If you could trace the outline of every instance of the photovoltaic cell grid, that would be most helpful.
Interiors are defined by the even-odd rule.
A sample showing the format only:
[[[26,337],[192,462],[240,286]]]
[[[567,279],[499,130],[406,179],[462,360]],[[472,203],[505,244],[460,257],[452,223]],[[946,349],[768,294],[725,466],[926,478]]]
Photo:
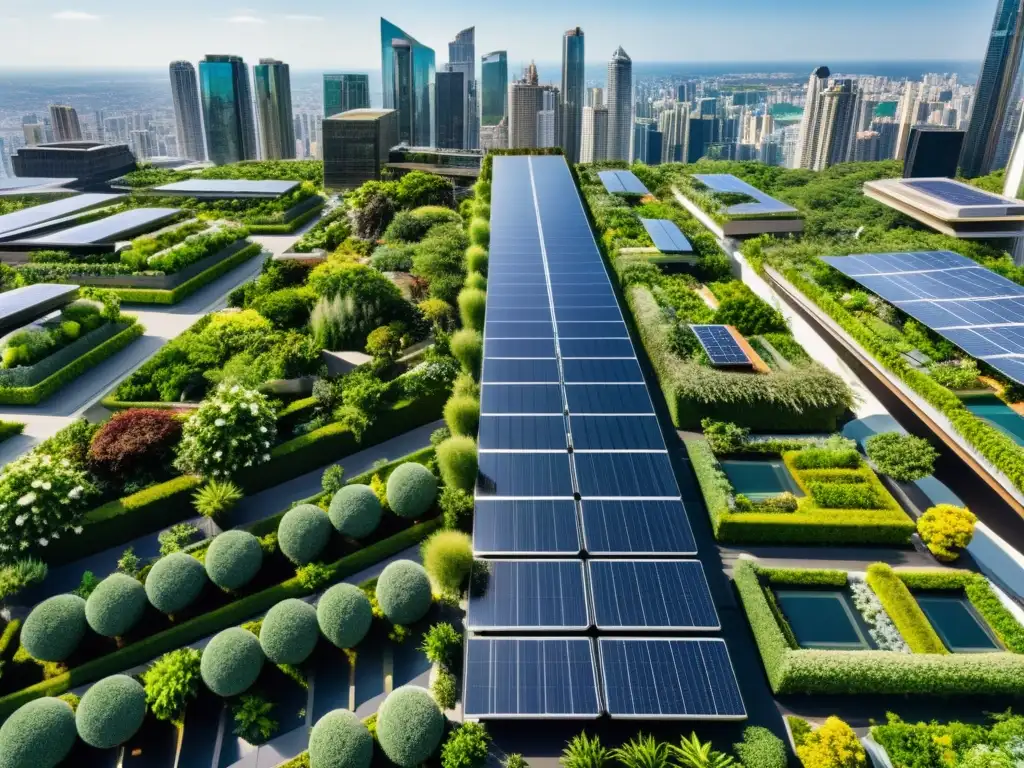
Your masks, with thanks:
[[[27,241],[44,245],[89,245],[103,243],[112,243],[156,228],[160,225],[171,220],[180,213],[179,209],[167,208],[138,208],[37,238],[32,238]]]
[[[961,206],[998,206],[1002,207],[1015,202],[1008,198],[988,193],[970,186],[949,180],[931,180],[915,180],[903,181],[903,185],[925,193],[941,201]],[[1024,206],[1017,205],[1019,209],[1024,210]]]
[[[929,251],[885,254],[865,254],[841,257],[824,257],[824,261],[941,335],[973,357],[983,361],[1018,382],[1024,383],[1024,288],[959,254],[947,251]]]
[[[739,344],[726,325],[690,325],[697,338],[713,365],[721,367],[744,366],[750,366],[751,362],[747,354]]]
[[[611,194],[646,195],[650,193],[640,180],[631,171],[610,170],[597,172],[606,190]]]
[[[753,198],[756,202],[735,204],[727,207],[725,213],[731,215],[792,213],[797,212],[796,208],[775,199],[748,183],[730,174],[694,174],[693,178],[700,182],[713,192],[724,193],[742,194]]]
[[[233,197],[238,196],[273,198],[281,197],[299,186],[301,182],[284,180],[245,180],[191,179],[155,187],[153,191],[160,194],[185,196],[192,195]]]
[[[656,248],[663,253],[689,253],[693,251],[692,245],[674,222],[666,219],[652,219],[642,218],[640,219]]]
[[[105,204],[114,202],[122,197],[122,195],[92,193],[71,196],[47,203],[27,208],[0,216],[0,236],[29,228]]]

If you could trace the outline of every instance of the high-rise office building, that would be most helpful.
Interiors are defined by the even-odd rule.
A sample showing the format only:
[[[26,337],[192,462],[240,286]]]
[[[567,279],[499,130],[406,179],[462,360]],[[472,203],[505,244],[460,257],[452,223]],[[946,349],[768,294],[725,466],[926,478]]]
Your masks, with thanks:
[[[169,69],[177,139],[178,155],[191,160],[202,161],[206,159],[201,116],[201,110],[196,72],[192,63],[187,61],[174,61],[169,65]],[[102,132],[104,136],[102,140],[106,141],[106,124],[107,118],[103,118]]]
[[[818,116],[817,111],[821,105],[818,96],[825,89],[830,73],[829,67],[821,66],[812,71],[808,81],[805,98],[804,111],[800,125],[796,151],[795,163],[797,168],[811,168],[813,163],[813,157],[815,150],[815,127],[818,123]]]
[[[259,64],[254,67],[254,83],[261,149],[261,158],[266,159],[295,159],[295,141],[289,64],[273,59],[260,59]]]
[[[324,183],[328,189],[344,189],[356,187],[367,181],[379,179],[383,168],[388,161],[390,151],[398,142],[397,112],[392,109],[353,109],[322,120]]]
[[[906,153],[911,127],[916,123],[917,113],[917,101],[916,90],[913,83],[909,81],[905,85],[897,109],[897,131],[893,158],[898,159],[904,159]]]
[[[992,170],[998,146],[1012,98],[1024,44],[1024,0],[999,0],[997,7],[989,42],[976,90],[973,107],[960,161],[960,170],[964,176],[970,178],[986,174]]]
[[[558,89],[552,86],[540,86],[536,65],[532,61],[524,72],[523,78],[509,85],[509,101],[508,146],[512,148],[533,148],[545,146],[541,141],[549,141],[551,147],[559,133]],[[545,111],[551,113],[542,117],[541,113]]]
[[[200,91],[206,137],[208,159],[217,165],[258,158],[258,149],[252,103],[252,96],[247,68],[241,57],[232,55],[207,55],[199,64]]]
[[[685,162],[688,152],[689,128],[689,102],[680,102],[665,109],[659,117],[659,130],[662,134],[662,153],[661,162]]]
[[[398,141],[413,146],[430,146],[434,144],[433,127],[434,121],[432,92],[435,85],[435,55],[432,49],[419,43],[416,39],[385,19],[381,18],[382,79],[384,109],[396,109],[398,116]]]
[[[445,67],[445,72],[462,74],[462,109],[463,119],[462,124],[463,134],[456,148],[475,149],[479,147],[479,126],[478,85],[475,72],[475,26],[459,32],[453,41],[449,42],[449,60]]]
[[[581,138],[581,156],[580,161],[584,163],[600,162],[606,159],[607,155],[608,108],[600,105],[595,107],[588,106],[584,108],[582,117]]]
[[[503,51],[496,51],[483,55],[481,61],[481,126],[495,126],[508,116],[509,111],[508,98],[508,74],[507,53]]]
[[[504,149],[509,147],[509,118],[506,116],[501,119],[498,124],[481,126],[481,149],[487,150],[492,149]]]
[[[561,113],[561,146],[569,163],[579,162],[582,124],[582,111],[585,100],[584,51],[584,32],[579,26],[564,32],[562,46]]]
[[[662,133],[658,130],[657,121],[652,118],[636,118],[634,126],[633,153],[632,161],[651,165],[660,164],[662,155]]]
[[[604,101],[604,89],[600,87],[592,87],[587,89],[586,106],[593,107],[595,108],[605,106]]]
[[[858,92],[852,81],[847,79],[828,81],[823,84],[817,76],[824,68],[819,68],[811,77],[808,88],[808,101],[800,128],[798,158],[798,167],[816,170],[822,170],[834,164],[845,162],[850,158],[856,141],[857,99]]]
[[[854,140],[851,161],[858,162],[866,162],[875,161],[880,159],[879,148],[880,150],[880,134],[876,131],[867,130],[856,132]]]
[[[633,122],[632,69],[631,59],[620,45],[616,50],[608,64],[607,89],[606,95],[608,111],[608,137],[607,160],[629,160]]]
[[[464,79],[463,72],[442,71],[436,73],[435,97],[436,101],[436,144],[437,148],[465,149],[465,135],[466,107]]]
[[[149,158],[155,155],[154,147],[151,134],[148,130],[133,130],[130,134],[130,146],[133,154],[138,162]]]
[[[53,126],[55,140],[59,142],[78,141],[83,140],[82,130],[77,112],[73,107],[64,105],[51,105],[49,109],[51,121]]]
[[[27,146],[34,146],[45,143],[45,132],[42,123],[23,123],[22,127],[24,139]]]
[[[353,109],[364,109],[370,107],[370,96],[369,75],[365,74],[333,73],[323,74],[323,92],[324,114],[325,118]]]
[[[879,160],[895,159],[896,155],[899,130],[899,124],[891,118],[879,118],[872,122],[871,129],[879,133]]]
[[[955,177],[965,137],[964,131],[938,126],[915,126],[911,131],[902,175],[906,178]]]

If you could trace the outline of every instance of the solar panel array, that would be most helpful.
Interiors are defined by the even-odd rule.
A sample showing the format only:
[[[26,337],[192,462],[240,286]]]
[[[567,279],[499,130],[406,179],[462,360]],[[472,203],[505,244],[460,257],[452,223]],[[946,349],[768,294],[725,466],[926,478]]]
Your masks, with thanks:
[[[756,202],[735,204],[727,207],[724,212],[730,215],[796,213],[797,209],[773,198],[750,184],[730,174],[694,174],[693,178],[700,182],[713,192],[724,193],[742,194],[753,198]]]
[[[960,206],[997,206],[1004,208],[1009,205],[1016,209],[1014,213],[1024,213],[1024,206],[1011,199],[985,192],[972,186],[951,180],[933,179],[907,180],[902,182],[904,186],[917,190],[944,202]]]
[[[973,357],[986,363],[1019,383],[1024,383],[1024,288],[959,254],[947,251],[927,251],[822,258],[827,263],[947,339]]]
[[[598,171],[599,177],[608,192],[612,194],[641,195],[649,195],[648,190],[633,172],[620,170]]]
[[[603,696],[596,646],[588,634],[715,632],[719,622],[701,564],[691,558],[697,549],[649,393],[613,289],[568,168],[562,157],[494,157],[491,209],[491,235],[481,388],[478,478],[473,540],[476,561],[469,598],[464,713],[468,718],[587,717],[626,712]],[[637,682],[633,716],[682,717],[705,711],[708,717],[746,717],[738,693],[730,699],[732,710],[710,708],[717,690],[738,690],[732,668],[709,665],[702,677],[684,669],[676,676],[688,686],[674,710],[645,688],[657,681]],[[722,641],[705,637],[686,640],[722,646]],[[627,650],[647,640],[626,641]]]
[[[652,219],[642,218],[640,219],[656,248],[663,253],[689,253],[693,251],[692,245],[674,222],[667,219]]]
[[[181,210],[172,208],[137,208],[118,213],[108,217],[36,238],[30,238],[23,241],[48,246],[68,246],[113,243],[157,228],[177,216]]]
[[[720,367],[751,366],[750,359],[726,325],[704,325],[694,324],[690,326],[707,355],[713,365]]]
[[[69,196],[52,202],[27,208],[0,216],[0,237],[38,226],[68,216],[107,204],[111,204],[120,199],[123,195],[94,193]]]
[[[191,179],[155,187],[152,192],[167,195],[199,195],[207,197],[218,196],[230,197],[241,196],[276,198],[288,193],[300,185],[299,181],[274,180],[217,179]]]

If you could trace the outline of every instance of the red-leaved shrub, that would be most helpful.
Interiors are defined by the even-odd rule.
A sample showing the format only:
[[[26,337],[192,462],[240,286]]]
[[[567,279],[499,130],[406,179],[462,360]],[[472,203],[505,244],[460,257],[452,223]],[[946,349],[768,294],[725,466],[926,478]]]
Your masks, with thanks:
[[[172,412],[158,409],[131,409],[117,413],[101,427],[92,440],[88,455],[90,466],[99,474],[121,477],[126,477],[137,471],[157,469],[170,459],[175,446],[181,438],[182,425]]]

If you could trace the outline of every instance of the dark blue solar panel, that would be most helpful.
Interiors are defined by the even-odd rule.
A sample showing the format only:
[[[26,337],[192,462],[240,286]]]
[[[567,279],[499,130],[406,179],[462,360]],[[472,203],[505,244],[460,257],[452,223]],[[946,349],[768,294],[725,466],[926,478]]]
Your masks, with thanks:
[[[563,366],[564,383],[644,383],[643,375],[638,363],[635,359],[563,359]]]
[[[570,295],[554,296],[554,305],[556,312],[562,308],[617,307],[618,304],[614,294],[610,291],[599,296],[591,295]]]
[[[85,245],[101,243],[112,243],[118,240],[124,240],[144,232],[151,231],[179,215],[180,210],[171,208],[138,208],[121,212],[108,217],[69,228],[61,231],[30,239],[31,242],[50,245]]]
[[[487,313],[486,319],[492,322],[496,321],[503,322],[529,322],[550,320],[551,316],[550,308],[546,303],[540,307],[503,307],[499,308],[491,306],[488,300]]]
[[[579,490],[583,498],[594,497],[631,497],[635,498],[678,497],[679,492],[667,453],[584,453],[577,450],[573,455]]]
[[[528,630],[583,631],[591,626],[584,580],[584,567],[581,559],[565,560],[478,560],[474,562],[467,612],[467,628],[472,631],[521,631]]]
[[[989,365],[1009,377],[1015,381],[1024,383],[1024,358],[1018,357],[1006,357],[1004,358],[996,358],[984,361]]]
[[[490,500],[482,499],[476,502],[473,523],[473,551],[478,555],[576,555],[581,551],[575,502],[567,500]]]
[[[485,359],[483,366],[482,382],[487,383],[557,383],[559,379],[557,361],[553,360],[512,360],[497,358],[493,359]]]
[[[588,500],[581,503],[585,550],[592,555],[693,555],[697,550],[684,506],[680,500],[648,500],[642,501]]]
[[[546,314],[539,319],[550,316],[550,303],[547,295],[538,293],[530,296],[522,296],[516,295],[499,297],[488,294],[487,301],[487,312],[490,313],[496,310],[509,309],[513,310],[524,309],[542,309]]]
[[[730,332],[727,326],[721,325],[691,325],[691,327],[708,356],[712,364],[716,366],[750,366],[751,362],[748,356]]]
[[[481,388],[481,414],[561,414],[564,410],[560,386],[556,384],[546,385],[485,384]]]
[[[524,497],[552,497],[571,498],[573,494],[569,463],[569,455],[565,453],[479,453],[477,496]]]
[[[949,180],[903,180],[903,185],[923,192],[942,201],[962,206],[1007,206],[1008,201],[998,196],[987,193],[968,185]]]
[[[562,416],[482,416],[480,420],[478,442],[479,448],[483,450],[566,450],[568,445],[565,421]]]
[[[579,450],[664,450],[665,446],[657,418],[653,416],[571,416],[570,423],[574,449]]]
[[[622,320],[621,314],[617,307],[595,307],[593,308],[560,308],[556,310],[556,319],[560,324],[571,322],[590,321],[614,322]]]
[[[110,204],[120,199],[122,195],[90,193],[70,196],[51,202],[29,207],[0,216],[0,234],[37,227],[38,225],[78,213],[92,208]],[[23,234],[13,236],[25,236]]]
[[[484,336],[486,340],[505,338],[552,338],[554,334],[551,322],[486,322]]]
[[[625,639],[600,638],[599,644],[606,709],[612,718],[744,719],[746,714],[736,677],[724,641],[717,639]]]
[[[589,560],[588,567],[594,613],[594,623],[598,630],[638,631],[655,630],[718,631],[720,625],[701,562],[689,560]]]
[[[592,641],[586,638],[469,638],[466,643],[466,660],[464,680],[463,713],[466,718],[524,718],[593,719],[601,715],[601,708]]]
[[[299,181],[278,180],[214,179],[189,179],[156,187],[152,191],[168,195],[192,195],[232,197],[239,196],[246,196],[276,198],[282,196],[300,185]]]
[[[693,251],[692,245],[674,222],[666,219],[654,219],[642,218],[640,219],[656,248],[663,253],[688,253]]]
[[[626,385],[566,385],[565,391],[570,413],[577,414],[605,413],[626,414],[654,414],[654,409],[647,388],[644,384]]]
[[[616,339],[563,339],[559,339],[559,346],[563,358],[613,358],[618,357],[631,358],[635,356],[632,344],[628,338]]]
[[[599,177],[608,192],[612,194],[643,195],[649,194],[647,189],[631,171],[613,170],[598,172]]]
[[[558,333],[560,338],[629,338],[624,322],[558,322]]]
[[[485,357],[492,358],[555,358],[555,353],[554,339],[511,339],[487,338],[484,350]]]

